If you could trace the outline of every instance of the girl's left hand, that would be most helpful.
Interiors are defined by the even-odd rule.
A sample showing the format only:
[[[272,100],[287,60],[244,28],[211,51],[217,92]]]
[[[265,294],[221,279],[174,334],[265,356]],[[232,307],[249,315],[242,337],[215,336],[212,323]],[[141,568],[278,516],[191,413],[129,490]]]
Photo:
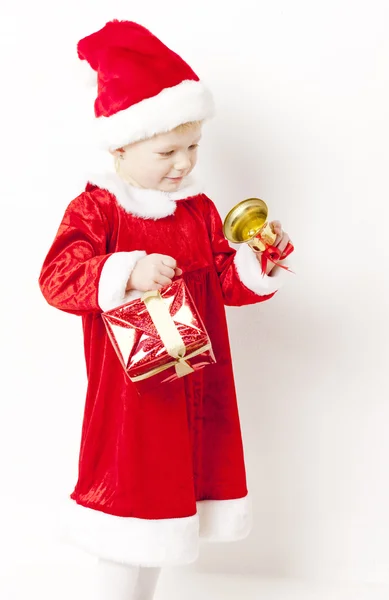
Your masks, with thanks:
[[[280,221],[273,221],[269,223],[273,231],[277,235],[276,239],[273,245],[279,249],[282,254],[283,252],[290,241],[290,238],[288,234],[282,230],[282,226]],[[266,274],[269,275],[276,265],[276,264],[269,260],[268,261],[266,270]],[[258,262],[261,263],[261,259],[262,253],[260,252],[256,254]]]

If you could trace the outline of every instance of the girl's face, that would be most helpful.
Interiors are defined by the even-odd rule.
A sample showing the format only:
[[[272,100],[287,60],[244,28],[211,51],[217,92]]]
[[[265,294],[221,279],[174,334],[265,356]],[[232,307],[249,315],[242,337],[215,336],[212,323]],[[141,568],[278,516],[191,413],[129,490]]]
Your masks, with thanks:
[[[129,183],[138,187],[169,192],[178,190],[183,180],[193,169],[197,161],[197,149],[201,136],[201,124],[194,124],[183,129],[175,130],[157,135],[152,138],[133,143],[113,152],[118,159],[118,171],[121,177]]]

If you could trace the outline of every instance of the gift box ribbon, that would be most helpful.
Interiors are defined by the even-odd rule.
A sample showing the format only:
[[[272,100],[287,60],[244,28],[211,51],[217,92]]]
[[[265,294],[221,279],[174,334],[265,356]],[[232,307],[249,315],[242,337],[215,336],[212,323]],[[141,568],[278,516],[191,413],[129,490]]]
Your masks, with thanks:
[[[190,365],[188,361],[191,358],[207,350],[211,349],[211,343],[207,344],[191,353],[186,356],[186,346],[178,330],[166,304],[160,294],[158,290],[145,292],[141,299],[144,303],[156,329],[167,352],[175,361],[156,368],[146,374],[130,378],[135,381],[147,378],[174,365],[178,377],[182,377],[195,371]]]

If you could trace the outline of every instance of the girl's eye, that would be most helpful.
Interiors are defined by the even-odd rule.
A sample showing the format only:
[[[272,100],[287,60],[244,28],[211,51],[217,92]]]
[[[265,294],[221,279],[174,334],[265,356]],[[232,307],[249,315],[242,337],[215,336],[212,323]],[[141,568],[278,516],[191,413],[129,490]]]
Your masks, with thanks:
[[[173,155],[175,151],[173,150],[170,151],[157,153],[159,154],[159,155],[164,157],[168,157]],[[200,144],[194,144],[189,147],[189,150],[195,150],[198,146]]]

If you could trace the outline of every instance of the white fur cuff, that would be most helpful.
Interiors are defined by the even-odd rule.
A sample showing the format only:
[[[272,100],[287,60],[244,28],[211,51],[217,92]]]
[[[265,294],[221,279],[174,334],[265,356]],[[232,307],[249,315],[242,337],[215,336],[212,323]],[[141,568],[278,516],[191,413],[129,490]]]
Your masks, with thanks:
[[[199,517],[200,526],[200,530],[199,534],[201,539],[207,542],[227,542],[239,540],[246,538],[251,531],[253,523],[253,512],[251,496],[248,495],[242,498],[216,501],[212,500],[205,500],[197,502],[197,509]]]
[[[98,303],[103,312],[121,305],[131,299],[131,292],[126,294],[126,288],[128,280],[138,260],[146,256],[146,252],[142,251],[134,251],[130,252],[118,252],[111,255],[106,261],[103,267],[100,277],[98,293]]]
[[[286,276],[291,276],[286,270],[278,267],[274,267],[274,275],[270,276],[262,274],[260,265],[252,249],[246,244],[242,244],[237,251],[234,259],[235,265],[239,278],[246,287],[258,295],[262,296],[272,294],[282,288]],[[281,263],[286,265],[285,260]]]

